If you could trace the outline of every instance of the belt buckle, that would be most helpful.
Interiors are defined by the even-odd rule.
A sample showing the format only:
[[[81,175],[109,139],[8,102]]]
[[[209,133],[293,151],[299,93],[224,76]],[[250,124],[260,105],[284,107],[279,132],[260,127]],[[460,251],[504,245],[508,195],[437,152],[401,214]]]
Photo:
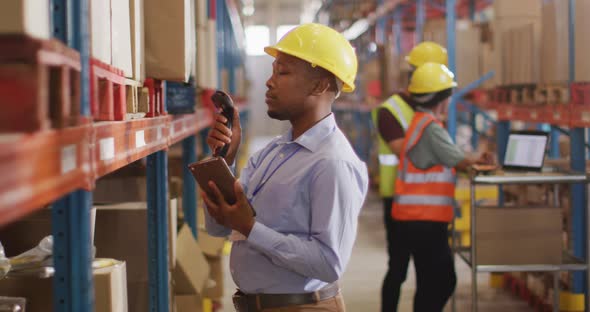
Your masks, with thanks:
[[[248,304],[246,296],[243,295],[239,293],[237,293],[232,296],[232,300],[234,305],[235,310],[238,312],[248,312]]]

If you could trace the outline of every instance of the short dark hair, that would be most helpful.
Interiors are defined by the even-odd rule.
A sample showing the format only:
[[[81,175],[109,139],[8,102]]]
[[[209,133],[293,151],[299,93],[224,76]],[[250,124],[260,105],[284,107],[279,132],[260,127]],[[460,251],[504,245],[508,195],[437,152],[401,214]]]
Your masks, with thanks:
[[[452,95],[452,88],[432,93],[410,93],[412,101],[418,106],[424,108],[428,109],[432,109]]]
[[[308,68],[308,72],[311,76],[312,77],[318,79],[328,79],[330,83],[330,86],[328,90],[337,94],[340,90],[339,89],[339,85],[337,81],[338,78],[332,73],[329,71],[319,66],[314,66],[310,64],[309,63],[310,66],[306,68]]]

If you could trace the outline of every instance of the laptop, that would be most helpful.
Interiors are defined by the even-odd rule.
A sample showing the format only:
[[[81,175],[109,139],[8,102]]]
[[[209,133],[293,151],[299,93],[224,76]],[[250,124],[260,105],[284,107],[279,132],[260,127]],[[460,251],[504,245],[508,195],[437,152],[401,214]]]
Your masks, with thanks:
[[[504,161],[500,169],[495,166],[474,166],[475,170],[481,172],[499,171],[506,175],[515,174],[522,174],[526,172],[534,173],[538,173],[542,171],[546,152],[549,141],[549,133],[542,131],[525,130],[527,131],[511,131],[509,135],[506,150],[504,156]]]

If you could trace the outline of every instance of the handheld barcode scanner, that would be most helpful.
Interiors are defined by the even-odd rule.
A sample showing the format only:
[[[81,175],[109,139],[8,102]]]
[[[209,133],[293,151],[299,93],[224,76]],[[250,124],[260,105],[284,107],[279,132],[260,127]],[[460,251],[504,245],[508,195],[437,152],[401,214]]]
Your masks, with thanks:
[[[217,109],[221,110],[221,114],[227,119],[226,126],[231,129],[233,121],[234,109],[233,100],[223,91],[218,90],[210,97]],[[229,148],[229,144],[225,144],[222,148],[218,148],[217,150],[213,151],[213,156],[225,157],[227,153]]]
[[[234,187],[235,178],[232,173],[224,158],[228,151],[230,143],[213,151],[213,157],[190,164],[188,167],[201,188],[208,194],[214,194],[208,185],[209,181],[214,181],[228,203],[233,204],[236,202]],[[231,129],[233,121],[234,107],[232,99],[225,93],[218,90],[210,97],[215,106],[228,121],[224,124]]]

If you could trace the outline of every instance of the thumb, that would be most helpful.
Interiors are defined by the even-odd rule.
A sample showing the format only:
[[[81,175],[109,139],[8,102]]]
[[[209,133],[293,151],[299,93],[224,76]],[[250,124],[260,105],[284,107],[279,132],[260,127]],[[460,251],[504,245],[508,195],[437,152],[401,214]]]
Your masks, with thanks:
[[[243,188],[239,180],[236,180],[234,183],[234,192],[236,196],[236,201],[239,202],[246,202],[247,204],[247,199]]]
[[[235,132],[241,130],[240,117],[240,115],[239,110],[237,106],[234,106],[233,118],[232,122],[232,132]]]

